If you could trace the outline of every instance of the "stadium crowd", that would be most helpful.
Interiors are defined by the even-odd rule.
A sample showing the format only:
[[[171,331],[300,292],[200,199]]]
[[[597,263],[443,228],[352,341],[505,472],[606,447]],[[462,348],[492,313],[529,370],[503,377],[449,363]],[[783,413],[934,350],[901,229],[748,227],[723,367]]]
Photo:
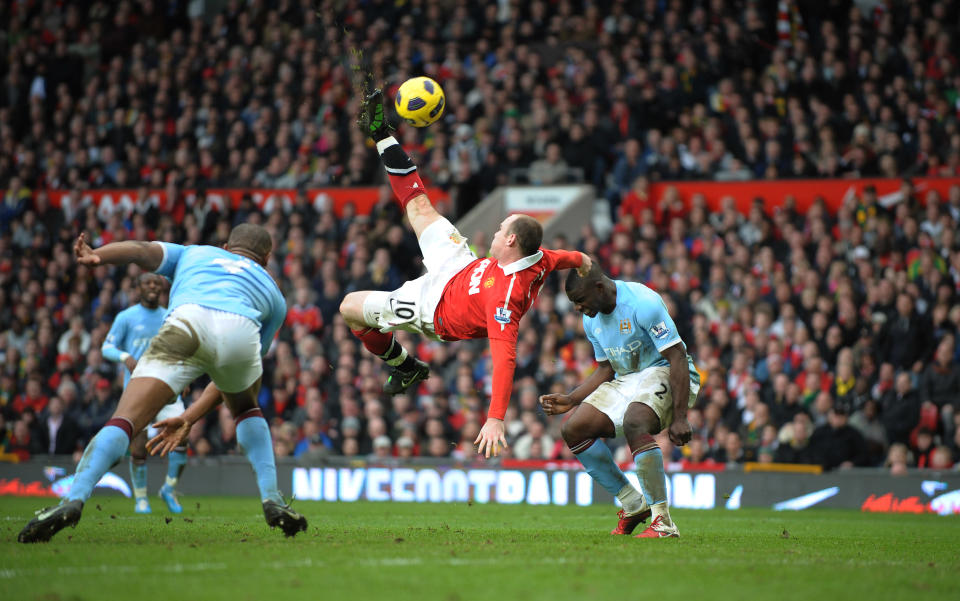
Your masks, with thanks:
[[[409,76],[423,72],[442,82],[448,111],[434,127],[398,133],[431,186],[450,190],[460,213],[493,188],[518,177],[537,184],[584,178],[609,200],[617,217],[613,233],[600,239],[591,228],[546,244],[590,252],[613,277],[643,282],[662,293],[706,381],[691,417],[696,439],[682,451],[661,440],[664,456],[689,469],[747,461],[818,463],[829,469],[848,465],[947,468],[960,461],[960,185],[944,197],[917,194],[905,179],[900,202],[888,206],[869,188],[831,214],[822,201],[802,215],[788,205],[773,213],[760,198],[745,216],[730,204],[708,213],[701,196],[648,198],[650,180],[886,176],[960,176],[958,2],[888,2],[866,15],[852,2],[781,2],[696,2],[341,2],[229,0],[208,16],[187,14],[212,3],[42,0],[0,6],[0,47],[10,60],[0,67],[0,332],[0,452],[20,458],[46,453],[76,453],[112,413],[123,379],[98,351],[115,313],[137,301],[133,271],[76,268],[69,249],[81,231],[96,245],[125,238],[222,245],[232,224],[253,220],[269,227],[277,244],[271,267],[291,305],[286,324],[268,357],[260,404],[273,425],[276,455],[423,456],[468,458],[485,413],[490,371],[484,344],[405,341],[434,371],[416,393],[385,399],[381,363],[363,352],[336,312],[343,295],[353,290],[394,288],[420,273],[419,247],[385,191],[370,217],[319,210],[305,203],[264,214],[247,197],[237,209],[185,203],[183,191],[219,187],[291,188],[380,184],[377,155],[353,125],[364,73],[392,89]],[[539,393],[570,390],[595,368],[591,347],[555,275],[521,326],[514,400],[508,415],[512,457],[571,459],[558,434],[559,420],[547,421],[536,405]],[[181,220],[146,206],[105,216],[92,207],[55,208],[45,189],[163,188],[181,204]],[[193,429],[190,451],[198,456],[237,452],[232,418],[224,408]],[[487,237],[477,232],[470,240],[484,254]]]

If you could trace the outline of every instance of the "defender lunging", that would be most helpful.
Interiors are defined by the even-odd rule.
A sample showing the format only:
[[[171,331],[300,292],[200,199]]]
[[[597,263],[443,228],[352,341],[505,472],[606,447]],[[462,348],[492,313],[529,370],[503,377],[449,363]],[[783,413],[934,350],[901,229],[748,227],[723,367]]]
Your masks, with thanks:
[[[583,316],[584,330],[594,349],[599,368],[570,394],[546,394],[539,399],[544,409],[551,416],[577,409],[561,428],[564,440],[594,479],[623,504],[619,522],[612,534],[629,534],[652,513],[653,521],[638,537],[676,537],[679,533],[670,516],[662,454],[653,436],[666,428],[673,444],[684,445],[690,440],[691,430],[686,418],[687,408],[695,403],[700,379],[661,297],[646,286],[608,279],[595,264],[587,275],[571,274],[566,281],[566,294]],[[615,463],[609,449],[601,439],[614,437],[623,432],[632,451],[643,495],[638,493]]]

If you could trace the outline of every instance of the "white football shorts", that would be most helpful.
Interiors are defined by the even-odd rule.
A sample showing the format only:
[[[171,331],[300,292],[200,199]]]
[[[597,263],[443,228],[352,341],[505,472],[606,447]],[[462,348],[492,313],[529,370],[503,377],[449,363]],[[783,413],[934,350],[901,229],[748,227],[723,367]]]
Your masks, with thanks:
[[[171,417],[176,417],[182,414],[186,409],[181,397],[178,396],[175,401],[164,406],[156,416],[151,420],[151,424],[147,427],[147,434],[148,440],[157,435],[159,431],[152,425],[155,423]]]
[[[382,332],[401,330],[422,334],[434,340],[441,340],[434,332],[433,323],[435,312],[447,283],[458,273],[477,258],[468,245],[466,239],[448,219],[441,218],[422,231],[419,241],[427,274],[405,283],[399,288],[391,292],[375,291],[366,296],[363,307],[364,322],[376,325]]]
[[[661,430],[668,428],[673,422],[673,403],[669,380],[669,366],[654,366],[635,373],[631,373],[602,384],[583,401],[593,406],[609,417],[615,426],[617,436],[622,435],[624,414],[631,403],[641,403],[651,407],[660,420]],[[700,386],[698,377],[693,377],[696,372],[691,372],[688,406],[692,407],[696,401]]]
[[[255,321],[240,315],[192,304],[176,307],[166,318],[159,331],[138,363],[131,377],[153,377],[165,382],[178,394],[199,376],[205,372],[222,392],[233,393],[247,390],[262,374],[260,327]]]

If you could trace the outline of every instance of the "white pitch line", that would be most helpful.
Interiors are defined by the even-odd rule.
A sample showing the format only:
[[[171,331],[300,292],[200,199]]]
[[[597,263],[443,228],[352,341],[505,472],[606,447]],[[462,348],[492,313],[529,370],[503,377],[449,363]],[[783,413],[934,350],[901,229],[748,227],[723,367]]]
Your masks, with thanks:
[[[125,573],[151,573],[156,572],[177,574],[225,571],[235,566],[222,562],[201,562],[146,565],[112,565],[104,564],[88,566],[62,566],[52,570],[40,568],[0,569],[0,580],[50,574],[74,576]],[[551,558],[520,560],[514,555],[483,558],[420,558],[402,557],[355,560],[351,565],[377,568],[421,566],[456,567],[527,564],[542,565],[582,564],[587,562],[566,558]],[[772,566],[793,566],[804,567],[820,565],[831,560],[815,558],[791,557],[745,558],[741,560],[707,558],[700,563],[732,567],[765,565]],[[257,567],[278,570],[284,570],[300,568],[321,568],[332,567],[327,561],[309,558],[302,558],[289,561],[277,561],[262,563]],[[909,567],[911,562],[892,560],[861,561],[851,559],[834,564],[860,568],[875,567]],[[625,555],[619,563],[634,565],[636,558]],[[605,559],[605,563],[611,563],[609,559]]]

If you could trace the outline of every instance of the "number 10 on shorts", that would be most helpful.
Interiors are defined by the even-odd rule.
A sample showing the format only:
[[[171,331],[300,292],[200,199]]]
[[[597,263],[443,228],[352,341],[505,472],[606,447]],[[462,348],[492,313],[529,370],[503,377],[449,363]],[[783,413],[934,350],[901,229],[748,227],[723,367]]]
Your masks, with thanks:
[[[395,316],[404,321],[408,321],[414,318],[416,314],[415,310],[416,304],[414,301],[404,301],[392,298],[390,299],[391,309]]]

